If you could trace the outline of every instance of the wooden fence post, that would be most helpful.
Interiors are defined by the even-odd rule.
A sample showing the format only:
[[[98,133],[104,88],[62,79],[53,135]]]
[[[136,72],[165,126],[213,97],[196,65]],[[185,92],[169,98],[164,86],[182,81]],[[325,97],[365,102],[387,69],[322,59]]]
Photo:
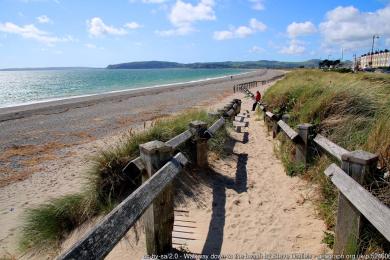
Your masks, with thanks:
[[[271,119],[272,125],[273,138],[276,138],[279,132],[280,132],[280,128],[278,124],[277,123],[279,119],[279,116],[277,115],[276,114],[277,118],[278,119]]]
[[[192,152],[194,155],[195,162],[198,167],[203,168],[207,167],[208,163],[207,158],[208,147],[207,142],[208,139],[204,138],[204,133],[207,129],[207,123],[206,123],[202,121],[192,121],[189,125],[190,131],[194,134],[193,141],[194,143]]]
[[[233,100],[234,102],[237,106],[235,110],[235,115],[239,114],[241,110],[241,100],[239,99],[235,99]]]
[[[313,137],[314,132],[314,128],[312,124],[309,124],[305,123],[307,124],[302,124],[298,125],[298,131],[297,131],[300,138],[296,144],[296,146],[295,161],[303,163],[305,167],[312,161],[313,157],[313,150],[311,146],[311,142]]]
[[[355,250],[358,249],[359,243],[360,233],[362,225],[362,215],[348,200],[341,192],[339,192],[338,201],[337,221],[336,222],[335,235],[334,254],[340,255],[341,254],[356,254]],[[378,160],[378,156],[361,150],[347,153],[342,155],[342,160],[341,169],[361,185],[364,185],[365,176],[375,173]]]
[[[172,184],[168,184],[158,197],[155,198],[153,202],[145,212],[143,217],[145,228],[146,242],[147,254],[149,255],[156,254],[154,255],[166,254],[172,250],[172,234],[174,221],[173,186]],[[144,163],[146,171],[142,178],[144,182],[162,167],[165,163],[171,159],[173,151],[171,147],[160,141],[152,141],[141,145],[140,146],[140,156]]]
[[[264,103],[263,108],[264,106],[263,115],[263,120],[265,124],[266,122],[266,116],[267,118],[266,114],[267,110],[267,107]]]

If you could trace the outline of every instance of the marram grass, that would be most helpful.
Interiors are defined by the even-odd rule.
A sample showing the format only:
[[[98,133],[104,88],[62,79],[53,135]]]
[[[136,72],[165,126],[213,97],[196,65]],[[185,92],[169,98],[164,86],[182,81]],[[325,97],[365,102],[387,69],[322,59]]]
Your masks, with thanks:
[[[265,92],[264,99],[270,109],[277,113],[287,113],[291,115],[289,125],[294,126],[301,123],[310,123],[314,125],[317,131],[339,145],[350,151],[362,149],[379,155],[381,167],[385,170],[390,170],[390,75],[383,74],[361,73],[354,74],[350,73],[325,72],[318,70],[297,70],[288,73],[284,79],[279,81]],[[288,173],[292,175],[300,174],[305,178],[314,183],[320,191],[317,203],[319,215],[323,218],[328,228],[333,231],[335,224],[335,216],[337,209],[337,190],[323,173],[326,167],[332,163],[331,159],[325,156],[319,157],[306,171],[295,165],[292,159],[292,148],[290,144],[282,140],[278,150],[279,154]],[[370,229],[370,232],[365,231],[365,238],[359,245],[359,252],[382,252],[389,249],[389,243],[382,239],[374,229]],[[371,190],[382,202],[390,206],[389,191],[390,187],[389,183],[381,183],[381,189]],[[332,241],[328,232],[326,241]]]

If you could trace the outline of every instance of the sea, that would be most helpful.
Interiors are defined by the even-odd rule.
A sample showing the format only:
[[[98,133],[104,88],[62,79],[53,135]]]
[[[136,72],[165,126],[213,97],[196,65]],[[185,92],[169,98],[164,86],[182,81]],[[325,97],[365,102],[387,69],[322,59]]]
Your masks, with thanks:
[[[248,70],[236,69],[114,69],[86,69],[39,70],[9,71],[0,71],[0,107],[10,107],[75,97],[93,95],[132,89],[138,89],[150,87],[159,87],[174,84],[188,82],[193,82],[236,75],[248,72]]]

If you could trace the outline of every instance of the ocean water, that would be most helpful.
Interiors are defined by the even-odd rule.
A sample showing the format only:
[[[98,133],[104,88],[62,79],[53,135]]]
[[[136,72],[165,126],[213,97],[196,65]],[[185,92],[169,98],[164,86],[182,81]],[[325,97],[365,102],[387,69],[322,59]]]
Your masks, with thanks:
[[[90,69],[71,69],[69,70],[10,71],[0,71],[0,107],[6,107],[49,100],[65,98],[76,96],[88,95],[130,89],[137,89],[147,87],[214,78],[243,73],[248,70],[230,69],[148,69],[126,70]]]

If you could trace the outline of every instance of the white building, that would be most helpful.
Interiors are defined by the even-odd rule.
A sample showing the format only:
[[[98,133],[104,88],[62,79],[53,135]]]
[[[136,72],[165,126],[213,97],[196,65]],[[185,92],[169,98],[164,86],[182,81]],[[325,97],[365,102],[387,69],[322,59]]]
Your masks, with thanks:
[[[390,51],[386,49],[387,50],[381,51],[377,51],[373,54],[370,53],[360,56],[357,61],[359,69],[371,68],[390,67]]]

